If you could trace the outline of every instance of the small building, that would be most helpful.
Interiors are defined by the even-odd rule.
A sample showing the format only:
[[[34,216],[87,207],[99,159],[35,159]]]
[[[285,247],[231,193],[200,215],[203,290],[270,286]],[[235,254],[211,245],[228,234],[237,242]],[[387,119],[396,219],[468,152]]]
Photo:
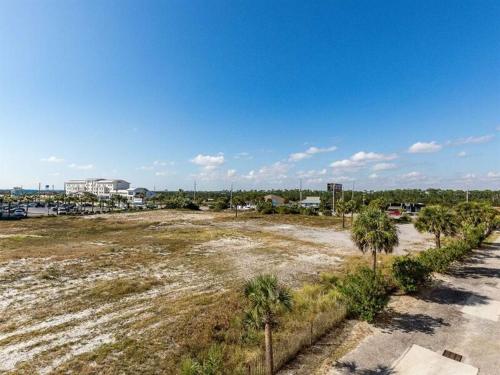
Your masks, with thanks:
[[[111,191],[110,194],[113,195],[118,195],[122,196],[126,198],[129,204],[144,204],[147,198],[154,197],[155,193],[145,188],[131,188],[119,190]]]
[[[320,197],[318,196],[309,196],[311,197],[307,197],[301,201],[300,202],[300,206],[306,208],[319,208],[320,204]]]
[[[278,207],[276,206],[281,206],[285,204],[285,199],[282,197],[277,195],[271,194],[264,196],[264,200],[267,202],[271,202],[273,206]]]

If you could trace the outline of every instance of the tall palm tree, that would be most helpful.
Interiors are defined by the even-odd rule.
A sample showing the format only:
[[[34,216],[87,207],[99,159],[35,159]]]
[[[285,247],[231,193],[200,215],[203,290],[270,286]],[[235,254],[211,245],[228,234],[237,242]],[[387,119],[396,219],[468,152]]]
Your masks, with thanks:
[[[247,312],[247,317],[246,322],[260,329],[264,326],[265,336],[265,353],[267,374],[272,375],[274,371],[272,340],[272,328],[277,322],[276,318],[280,311],[284,310],[288,311],[292,309],[293,301],[289,289],[279,284],[276,276],[272,275],[259,275],[247,282],[244,289],[244,293],[250,304],[250,308]]]
[[[434,234],[435,238],[435,244],[437,248],[441,248],[441,235],[451,236],[456,234],[457,230],[457,222],[456,216],[452,210],[446,207],[438,205],[424,207],[419,213],[414,225],[417,230],[421,232],[426,232]]]
[[[399,241],[396,227],[392,220],[388,217],[386,213],[375,207],[368,207],[359,213],[351,228],[351,236],[353,241],[362,252],[371,251],[373,259],[373,263],[372,267],[374,272],[376,271],[376,258],[377,254],[382,252],[389,253],[393,251],[394,247],[398,245]]]
[[[349,212],[349,203],[346,201],[342,199],[340,199],[336,204],[335,206],[336,214],[342,216],[342,227],[344,230],[345,226],[345,214]]]

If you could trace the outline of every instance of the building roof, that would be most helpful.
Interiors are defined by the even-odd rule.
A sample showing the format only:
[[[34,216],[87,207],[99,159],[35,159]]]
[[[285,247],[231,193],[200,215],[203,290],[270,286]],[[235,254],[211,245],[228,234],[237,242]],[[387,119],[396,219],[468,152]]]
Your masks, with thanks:
[[[306,197],[303,201],[302,199],[301,203],[306,204],[320,204],[320,198],[319,196],[315,196],[313,197]]]

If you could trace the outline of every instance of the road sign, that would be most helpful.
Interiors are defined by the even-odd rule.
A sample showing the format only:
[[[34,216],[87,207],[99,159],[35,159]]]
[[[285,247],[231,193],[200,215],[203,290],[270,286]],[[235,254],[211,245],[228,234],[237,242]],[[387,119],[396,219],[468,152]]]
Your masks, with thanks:
[[[335,191],[336,192],[341,192],[342,190],[342,184],[334,183],[327,183],[327,191],[331,192]]]

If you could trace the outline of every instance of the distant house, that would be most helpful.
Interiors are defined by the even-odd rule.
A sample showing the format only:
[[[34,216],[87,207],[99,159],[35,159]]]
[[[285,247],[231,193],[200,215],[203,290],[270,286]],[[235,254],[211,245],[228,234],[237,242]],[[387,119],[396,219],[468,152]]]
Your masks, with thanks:
[[[311,197],[306,197],[304,200],[300,201],[300,206],[306,208],[319,208],[320,204],[320,197],[318,196],[315,196]]]
[[[285,200],[284,198],[273,194],[270,194],[263,197],[266,202],[270,201],[271,202],[273,206],[281,206],[285,204]]]

